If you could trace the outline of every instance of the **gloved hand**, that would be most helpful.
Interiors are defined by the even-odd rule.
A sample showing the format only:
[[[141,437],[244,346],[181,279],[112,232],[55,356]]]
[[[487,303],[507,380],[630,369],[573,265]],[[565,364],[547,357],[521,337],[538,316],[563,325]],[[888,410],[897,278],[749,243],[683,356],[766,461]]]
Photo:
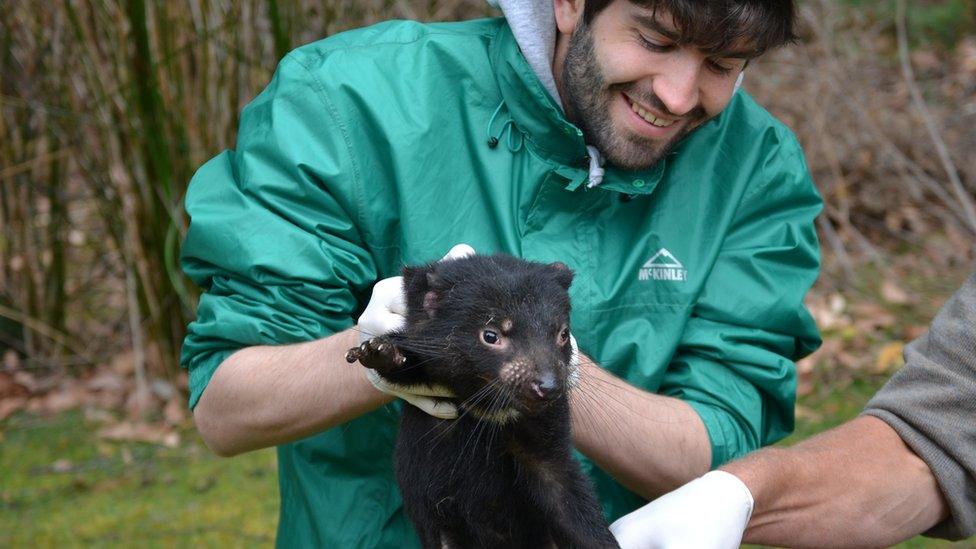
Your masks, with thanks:
[[[712,471],[667,494],[614,522],[610,528],[622,549],[733,549],[738,548],[752,512],[754,502],[752,494],[744,483],[737,477],[724,471]]]
[[[369,368],[363,368],[366,376],[376,389],[389,395],[402,399],[432,416],[442,419],[456,419],[458,415],[456,406],[448,400],[438,400],[454,397],[453,393],[443,386],[431,385],[414,385],[406,386],[387,382],[376,370]]]
[[[369,340],[403,328],[406,320],[406,306],[403,289],[403,280],[400,275],[381,280],[375,284],[369,303],[358,320],[359,338],[361,344]],[[367,378],[379,391],[404,400],[433,416],[444,419],[453,419],[457,417],[456,407],[450,402],[436,398],[450,398],[455,396],[444,387],[423,385],[403,386],[388,382],[373,369],[363,368]],[[474,248],[466,244],[457,244],[440,260],[460,258],[475,254]]]

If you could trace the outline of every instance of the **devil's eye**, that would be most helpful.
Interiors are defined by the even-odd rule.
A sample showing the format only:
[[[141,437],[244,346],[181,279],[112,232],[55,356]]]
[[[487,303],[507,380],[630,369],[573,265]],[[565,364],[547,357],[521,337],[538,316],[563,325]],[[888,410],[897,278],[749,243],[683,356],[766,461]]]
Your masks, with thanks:
[[[567,342],[568,342],[570,336],[570,332],[568,328],[564,328],[560,333],[559,335],[560,343],[563,344]]]
[[[490,330],[486,330],[482,332],[482,337],[485,342],[493,345],[498,343],[499,339],[498,334],[495,332]]]

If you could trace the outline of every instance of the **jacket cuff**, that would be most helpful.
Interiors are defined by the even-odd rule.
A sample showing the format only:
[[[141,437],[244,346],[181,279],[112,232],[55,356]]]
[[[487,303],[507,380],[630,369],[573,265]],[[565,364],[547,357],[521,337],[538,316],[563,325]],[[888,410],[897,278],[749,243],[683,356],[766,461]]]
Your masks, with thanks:
[[[686,401],[698,414],[705,426],[709,436],[711,445],[711,469],[714,469],[730,461],[756,449],[747,439],[738,423],[726,412],[711,405],[694,401]]]
[[[237,351],[237,349],[218,351],[205,355],[187,366],[188,371],[189,401],[188,405],[190,410],[194,408],[213,375],[222,362],[229,356]]]

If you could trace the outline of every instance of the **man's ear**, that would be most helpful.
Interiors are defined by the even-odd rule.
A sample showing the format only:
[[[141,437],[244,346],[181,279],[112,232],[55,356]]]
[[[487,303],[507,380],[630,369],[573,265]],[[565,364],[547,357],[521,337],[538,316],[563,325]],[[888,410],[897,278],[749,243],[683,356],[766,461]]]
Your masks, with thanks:
[[[577,26],[582,20],[583,9],[585,0],[553,0],[553,4],[557,28],[560,33],[568,36],[573,34]]]

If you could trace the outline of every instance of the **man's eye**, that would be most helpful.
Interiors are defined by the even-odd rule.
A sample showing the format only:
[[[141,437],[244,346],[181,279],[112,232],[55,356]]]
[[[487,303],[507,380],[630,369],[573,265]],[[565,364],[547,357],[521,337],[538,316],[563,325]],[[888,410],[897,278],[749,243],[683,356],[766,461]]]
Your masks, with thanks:
[[[642,45],[642,46],[651,51],[658,52],[665,52],[670,51],[673,47],[673,45],[659,42],[646,37],[642,34],[638,33],[638,38]]]
[[[499,340],[498,334],[495,332],[490,330],[486,330],[482,332],[482,337],[485,342],[492,345],[497,344]]]
[[[717,60],[709,60],[708,65],[711,70],[716,73],[724,76],[730,74],[735,68],[735,67]]]

